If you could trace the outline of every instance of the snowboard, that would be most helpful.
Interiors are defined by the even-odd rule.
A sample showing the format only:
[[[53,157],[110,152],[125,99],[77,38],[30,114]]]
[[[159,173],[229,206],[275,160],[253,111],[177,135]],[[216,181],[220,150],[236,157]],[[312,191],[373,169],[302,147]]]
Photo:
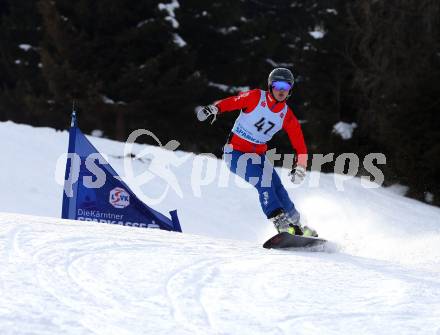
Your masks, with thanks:
[[[274,236],[268,240],[263,244],[263,248],[269,249],[298,248],[310,247],[325,244],[327,241],[323,239],[315,237],[308,237],[297,235],[293,235],[286,232],[282,232]]]

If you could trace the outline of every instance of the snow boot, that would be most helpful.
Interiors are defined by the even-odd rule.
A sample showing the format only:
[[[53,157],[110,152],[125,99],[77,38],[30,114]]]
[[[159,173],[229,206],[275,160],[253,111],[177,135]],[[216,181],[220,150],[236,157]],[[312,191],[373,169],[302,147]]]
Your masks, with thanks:
[[[275,213],[274,212],[270,218],[269,218],[273,223],[278,232],[278,233],[287,232],[290,234],[295,235],[303,235],[303,231],[300,225],[299,220],[299,216],[298,214],[298,219],[296,220],[288,215],[284,212],[284,211],[280,210]]]
[[[306,226],[304,226],[303,229],[303,235],[307,237],[318,237],[318,235],[317,231],[310,227]]]
[[[302,236],[311,237],[318,237],[318,233],[312,228],[306,225],[305,222],[301,222],[300,218],[300,214],[296,211],[294,213],[290,212],[289,211],[286,215],[289,217],[289,221],[293,224],[299,226],[303,232]]]

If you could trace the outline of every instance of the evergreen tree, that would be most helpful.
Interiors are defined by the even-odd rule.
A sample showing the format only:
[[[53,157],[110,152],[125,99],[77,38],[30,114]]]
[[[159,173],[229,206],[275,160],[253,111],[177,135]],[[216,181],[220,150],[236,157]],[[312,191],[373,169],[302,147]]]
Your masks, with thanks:
[[[39,53],[39,43],[41,36],[41,19],[38,14],[35,2],[23,0],[3,0],[0,4],[0,120],[7,120],[12,119],[18,122],[37,124],[45,124],[44,120],[43,107],[47,104],[45,100],[46,85],[41,73],[41,63]]]
[[[10,120],[65,129],[69,123],[70,109],[73,99],[79,105],[81,126],[86,132],[99,127],[108,136],[124,140],[132,129],[147,128],[158,134],[162,142],[177,138],[184,150],[213,152],[219,155],[237,114],[228,114],[214,127],[196,122],[194,108],[236,93],[245,87],[266,89],[268,73],[275,67],[282,66],[293,70],[296,80],[290,104],[300,120],[304,120],[303,127],[310,153],[355,152],[361,154],[380,151],[387,154],[387,181],[401,181],[412,187],[412,194],[422,199],[424,192],[431,191],[439,202],[440,140],[436,126],[439,122],[440,36],[440,4],[431,0],[389,0],[345,2],[341,0],[319,0],[300,2],[250,0],[246,1],[224,0],[171,0],[167,3],[151,0],[52,1],[0,0],[0,120]],[[332,134],[333,125],[340,120],[358,123],[354,138],[345,142]],[[292,148],[282,135],[273,143],[280,151],[289,152]]]
[[[74,3],[67,1],[60,1],[40,0],[40,6],[45,25],[46,32],[43,51],[44,72],[50,88],[58,107],[69,105],[70,100],[78,100],[86,114],[81,119],[83,126],[87,129],[98,127],[120,139],[125,139],[127,130],[136,129],[141,125],[147,124],[154,129],[166,130],[168,125],[158,123],[157,113],[180,113],[179,104],[188,101],[190,87],[195,85],[195,77],[190,52],[176,44],[172,29],[156,1],[101,1],[97,3],[85,0]]]
[[[389,177],[395,176],[403,183],[412,186],[412,194],[422,198],[425,191],[432,191],[438,200],[440,181],[437,171],[440,165],[438,128],[440,106],[439,102],[440,90],[438,83],[440,79],[439,43],[440,39],[440,3],[428,0],[424,1],[407,0],[403,1],[361,1],[350,6],[351,28],[354,33],[352,56],[355,67],[355,83],[362,93],[362,104],[359,104],[361,130],[370,143],[374,143],[388,154]]]

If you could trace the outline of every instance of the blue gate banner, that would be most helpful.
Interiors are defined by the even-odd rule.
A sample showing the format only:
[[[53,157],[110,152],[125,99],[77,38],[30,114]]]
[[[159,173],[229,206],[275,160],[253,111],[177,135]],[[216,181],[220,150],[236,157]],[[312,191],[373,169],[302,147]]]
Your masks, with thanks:
[[[90,142],[77,126],[76,113],[73,111],[71,126],[69,132],[69,141],[63,197],[62,218],[67,219],[98,222],[146,228],[158,228],[164,230],[182,232],[176,210],[170,212],[171,219],[149,207],[139,199],[121,179],[111,166]]]

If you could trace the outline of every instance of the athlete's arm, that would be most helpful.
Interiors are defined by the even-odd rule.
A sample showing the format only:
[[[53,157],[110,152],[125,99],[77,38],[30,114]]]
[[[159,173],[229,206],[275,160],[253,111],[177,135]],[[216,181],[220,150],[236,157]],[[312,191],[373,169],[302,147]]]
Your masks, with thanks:
[[[244,92],[242,92],[236,96],[232,96],[215,102],[214,105],[219,109],[219,113],[230,112],[230,111],[241,110],[246,113],[253,110],[257,105],[260,99],[261,90],[256,89]]]
[[[291,109],[289,108],[285,117],[283,124],[283,128],[286,132],[288,136],[292,146],[296,152],[298,160],[296,164],[306,167],[307,165],[307,148],[305,143],[304,138],[299,121],[297,119],[294,115]]]

